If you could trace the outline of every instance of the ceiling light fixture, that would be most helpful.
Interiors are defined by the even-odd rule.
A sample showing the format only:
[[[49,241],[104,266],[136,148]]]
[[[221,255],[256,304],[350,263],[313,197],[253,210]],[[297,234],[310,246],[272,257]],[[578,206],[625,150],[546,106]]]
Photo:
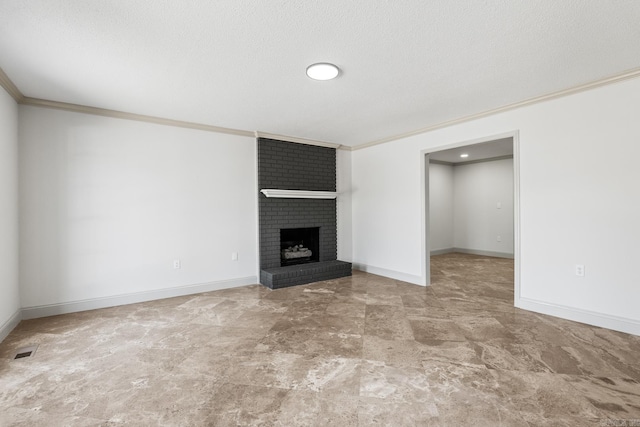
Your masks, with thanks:
[[[469,155],[470,154],[464,153],[459,156],[462,158],[467,158]]]
[[[307,67],[306,72],[307,76],[312,79],[321,81],[333,79],[337,77],[339,73],[339,69],[336,65],[328,63],[317,63],[311,65]]]

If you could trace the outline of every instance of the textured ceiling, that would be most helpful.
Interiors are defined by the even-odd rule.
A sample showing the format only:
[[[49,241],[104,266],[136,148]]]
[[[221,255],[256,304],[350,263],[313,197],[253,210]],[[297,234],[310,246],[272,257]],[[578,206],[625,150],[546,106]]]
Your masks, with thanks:
[[[244,130],[266,132],[354,146],[383,139],[596,80],[640,67],[640,1],[634,0],[486,0],[482,1],[458,0],[325,0],[321,1],[261,0],[184,1],[166,0],[3,0],[0,4],[0,66],[25,96]],[[306,78],[305,68],[313,62],[334,62],[343,72],[335,81],[317,82]]]

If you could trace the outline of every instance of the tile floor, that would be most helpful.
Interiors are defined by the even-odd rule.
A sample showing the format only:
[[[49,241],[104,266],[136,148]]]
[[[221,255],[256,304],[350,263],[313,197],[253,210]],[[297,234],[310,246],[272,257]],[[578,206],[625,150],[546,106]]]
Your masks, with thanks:
[[[273,291],[258,285],[22,322],[0,345],[0,426],[235,426],[239,425],[284,426],[607,426],[640,425],[640,337],[513,309],[513,264],[510,260],[449,253],[432,259],[433,286],[425,288],[357,271],[352,277]],[[40,344],[34,357],[16,360],[10,358],[17,347]]]

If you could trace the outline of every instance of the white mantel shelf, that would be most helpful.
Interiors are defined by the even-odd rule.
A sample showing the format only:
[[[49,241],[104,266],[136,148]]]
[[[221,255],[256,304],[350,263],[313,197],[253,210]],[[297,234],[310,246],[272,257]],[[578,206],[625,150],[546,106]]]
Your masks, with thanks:
[[[271,189],[263,189],[259,191],[261,191],[266,197],[271,198],[295,198],[318,199],[335,199],[337,196],[337,192],[321,191],[293,190]]]

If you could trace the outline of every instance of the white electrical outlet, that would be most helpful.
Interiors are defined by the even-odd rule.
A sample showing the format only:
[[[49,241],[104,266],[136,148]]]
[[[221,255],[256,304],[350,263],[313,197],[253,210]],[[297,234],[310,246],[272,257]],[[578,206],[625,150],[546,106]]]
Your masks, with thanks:
[[[502,240],[501,241],[501,237],[499,234],[497,237],[497,242],[501,242]]]
[[[497,209],[501,209],[502,208],[502,204],[501,202],[497,202]]]
[[[174,259],[173,264],[173,268],[176,269],[180,269],[181,267],[181,263],[180,259]]]
[[[233,261],[237,261],[238,259],[238,253],[236,252],[232,252],[231,256],[231,260]]]
[[[576,265],[575,268],[575,272],[576,276],[580,276],[581,277],[585,276],[585,266],[583,265]]]

